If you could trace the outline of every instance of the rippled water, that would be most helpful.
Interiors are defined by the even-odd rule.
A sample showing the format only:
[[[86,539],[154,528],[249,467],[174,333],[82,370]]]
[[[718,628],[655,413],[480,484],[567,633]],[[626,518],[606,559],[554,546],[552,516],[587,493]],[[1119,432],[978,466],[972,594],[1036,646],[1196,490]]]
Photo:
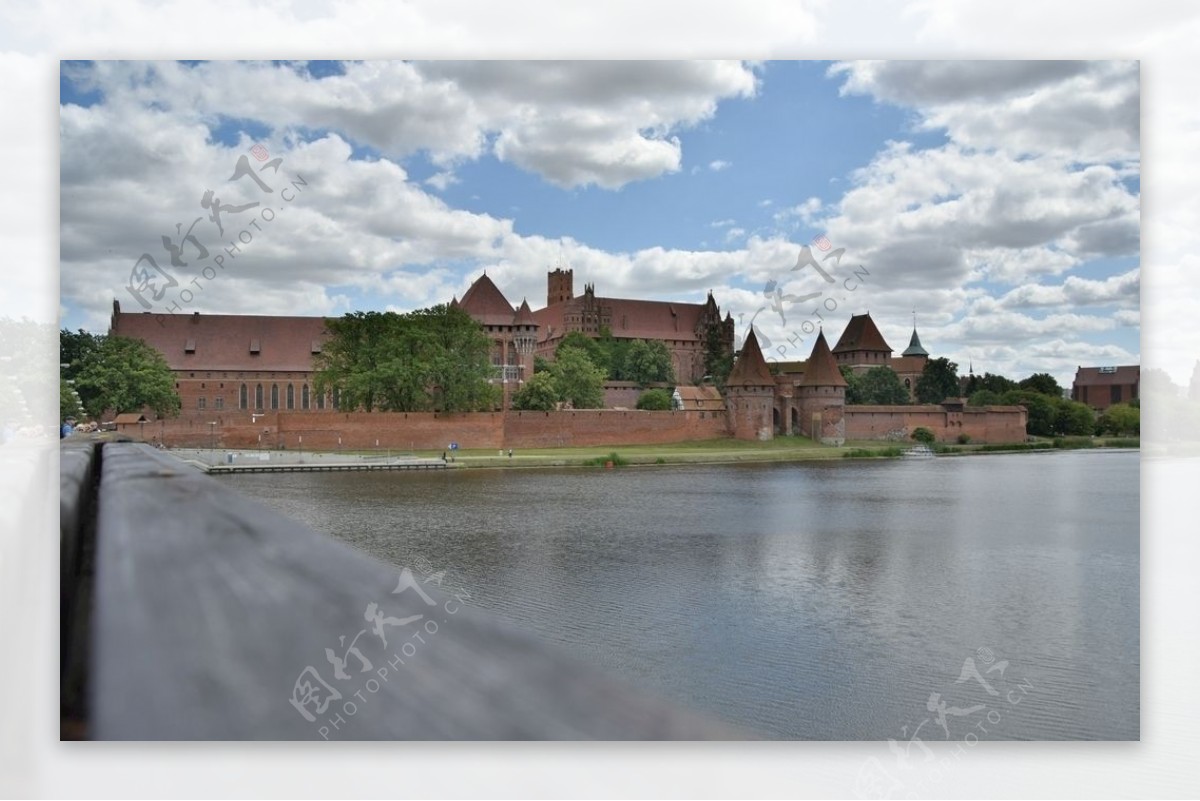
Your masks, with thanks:
[[[223,481],[396,566],[425,560],[470,594],[473,602],[664,695],[772,737],[824,739],[885,739],[961,740],[968,729],[982,739],[1137,739],[1139,735],[1139,458],[1136,452],[1077,451],[906,461],[554,470],[464,470],[433,473],[276,474],[224,477]]]

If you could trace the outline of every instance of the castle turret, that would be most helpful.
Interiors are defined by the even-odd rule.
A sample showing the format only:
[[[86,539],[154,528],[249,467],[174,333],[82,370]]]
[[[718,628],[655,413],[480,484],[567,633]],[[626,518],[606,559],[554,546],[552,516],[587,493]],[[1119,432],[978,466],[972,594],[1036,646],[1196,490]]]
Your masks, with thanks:
[[[573,289],[573,269],[568,269],[557,268],[548,273],[547,290],[547,306],[551,306],[569,301],[574,298]]]
[[[751,440],[769,440],[773,438],[774,428],[773,418],[775,381],[765,361],[755,334],[751,330],[726,383],[726,403],[731,433],[736,439]]]
[[[800,433],[818,442],[829,445],[843,445],[845,440],[845,428],[844,415],[846,382],[821,330],[806,365],[804,376],[797,387],[796,404]]]

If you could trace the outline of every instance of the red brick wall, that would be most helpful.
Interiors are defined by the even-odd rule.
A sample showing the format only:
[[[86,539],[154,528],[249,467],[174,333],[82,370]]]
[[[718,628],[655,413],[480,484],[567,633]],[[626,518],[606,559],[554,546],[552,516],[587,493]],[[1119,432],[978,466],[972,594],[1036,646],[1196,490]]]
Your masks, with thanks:
[[[948,411],[940,406],[895,407],[891,406],[847,406],[844,413],[846,438],[853,440],[881,440],[886,439],[910,441],[912,431],[919,427],[925,427],[933,432],[939,442],[955,442],[960,434],[967,434],[974,443],[1022,442],[1025,438],[1026,415],[1023,409],[1015,407],[988,407],[957,412]]]
[[[323,450],[389,448],[399,450],[445,450],[453,440],[463,449],[656,444],[727,437],[727,422],[724,412],[673,411],[659,412],[604,410],[450,414],[418,413],[326,413],[281,412],[258,416],[252,423],[248,412],[208,416],[219,425],[211,428],[205,419],[190,417],[122,427],[122,433],[175,446],[234,448],[299,448]]]

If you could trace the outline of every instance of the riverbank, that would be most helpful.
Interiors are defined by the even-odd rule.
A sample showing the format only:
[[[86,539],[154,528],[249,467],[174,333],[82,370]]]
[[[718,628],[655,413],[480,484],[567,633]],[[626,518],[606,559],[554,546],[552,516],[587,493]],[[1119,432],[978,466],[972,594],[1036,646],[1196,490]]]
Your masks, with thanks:
[[[826,446],[802,437],[780,437],[766,442],[733,440],[727,438],[670,444],[524,449],[511,451],[477,450],[444,451],[447,468],[518,469],[572,467],[613,467],[692,464],[799,462],[850,459],[878,459],[901,458],[914,442],[850,441],[841,446]],[[319,465],[358,464],[394,465],[442,460],[443,452],[422,450],[401,453],[387,450],[320,452],[286,450],[262,451],[240,451],[217,449],[172,449],[174,455],[202,469],[227,465],[233,453],[233,464],[296,464]],[[1046,439],[1001,445],[939,444],[933,446],[937,456],[966,456],[996,453],[1087,448],[1138,448],[1137,439],[1091,438]]]

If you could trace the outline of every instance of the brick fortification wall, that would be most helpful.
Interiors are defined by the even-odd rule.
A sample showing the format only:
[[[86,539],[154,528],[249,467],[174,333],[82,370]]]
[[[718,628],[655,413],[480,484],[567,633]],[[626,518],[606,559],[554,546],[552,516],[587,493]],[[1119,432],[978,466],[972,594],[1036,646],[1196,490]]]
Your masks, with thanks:
[[[192,417],[122,426],[122,433],[180,447],[315,449],[319,450],[388,448],[396,450],[424,449],[445,450],[452,441],[464,449],[485,449],[644,444],[658,444],[728,437],[726,416],[723,412],[677,411],[652,412],[632,410],[579,410],[575,411],[448,414],[420,413],[336,413],[274,412],[257,416],[253,422],[247,412]]]
[[[845,437],[850,440],[884,440],[911,441],[911,433],[918,427],[925,427],[932,431],[939,442],[955,442],[962,433],[968,435],[974,443],[1002,443],[1023,442],[1026,437],[1026,411],[1021,407],[969,407],[961,411],[950,411],[938,405],[913,406],[845,406]]]
[[[452,440],[462,448],[513,448],[657,444],[730,437],[730,421],[725,412],[608,410],[579,410],[556,412],[502,412],[446,415],[419,413],[274,412],[252,416],[247,411],[219,412],[123,426],[122,433],[171,446],[242,448],[370,449],[374,448],[444,450]],[[965,433],[976,443],[1022,442],[1025,438],[1026,413],[1022,407],[991,407],[953,411],[937,406],[846,406],[840,424],[847,440],[889,440],[911,442],[911,432],[920,425],[931,430],[940,442],[954,442]],[[747,438],[758,439],[765,425],[770,432],[770,398],[768,394],[742,424],[748,427]],[[838,422],[826,413],[821,414],[828,426]]]

